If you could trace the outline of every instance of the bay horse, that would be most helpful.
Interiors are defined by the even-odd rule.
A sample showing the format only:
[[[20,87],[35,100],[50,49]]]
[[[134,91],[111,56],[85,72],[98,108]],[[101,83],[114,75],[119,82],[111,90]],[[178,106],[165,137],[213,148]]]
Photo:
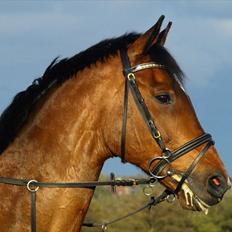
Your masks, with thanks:
[[[70,58],[59,60],[55,59],[46,70],[42,77],[37,79],[24,91],[17,94],[10,105],[2,114],[0,120],[0,177],[5,178],[24,179],[48,182],[77,182],[98,180],[103,165],[106,160],[115,156],[121,157],[123,162],[130,162],[158,180],[171,191],[176,194],[183,208],[192,210],[205,211],[211,206],[219,202],[231,184],[229,177],[219,156],[214,146],[210,135],[205,133],[198,120],[190,100],[184,88],[184,75],[177,63],[164,46],[171,24],[161,31],[161,26],[165,16],[161,16],[155,25],[143,34],[130,33],[117,38],[105,40]],[[39,232],[55,232],[62,231],[75,232],[80,230],[94,192],[94,189],[45,188],[41,187],[37,193],[37,228]],[[1,182],[0,189],[0,220],[1,232],[30,231],[30,198],[26,187],[16,186]]]

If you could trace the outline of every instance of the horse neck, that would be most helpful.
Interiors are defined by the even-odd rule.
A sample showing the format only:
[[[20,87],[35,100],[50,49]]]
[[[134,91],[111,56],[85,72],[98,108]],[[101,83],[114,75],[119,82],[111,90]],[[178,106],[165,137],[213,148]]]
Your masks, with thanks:
[[[97,179],[104,161],[109,157],[110,152],[105,145],[103,130],[108,102],[107,94],[110,88],[110,79],[107,74],[109,74],[109,64],[100,62],[76,74],[76,76],[64,82],[62,86],[50,92],[45,99],[39,104],[26,125],[24,127],[19,135],[15,140],[2,155],[3,163],[9,163],[9,167],[14,166],[14,170],[6,170],[4,167],[1,173],[4,172],[13,177],[34,178],[52,180],[60,178],[65,181],[76,180],[92,180]],[[25,162],[29,160],[32,162]]]
[[[51,91],[43,102],[40,102],[31,117],[18,136],[0,157],[0,175],[8,177],[17,178],[35,179],[39,181],[57,182],[62,181],[72,182],[94,180],[98,179],[103,163],[109,157],[110,152],[106,145],[103,130],[106,123],[106,119],[113,105],[109,106],[109,100],[113,94],[112,87],[115,75],[111,73],[112,64],[98,63],[76,74],[76,76],[64,82],[62,86]],[[93,192],[92,190],[79,189],[74,192],[61,189],[53,189],[49,191],[49,197],[45,195],[40,195],[40,212],[48,211],[47,216],[39,215],[38,220],[44,223],[40,225],[42,231],[43,224],[50,227],[50,223],[49,218],[53,218],[53,225],[64,229],[61,231],[73,231],[69,228],[79,228],[89,205]],[[64,205],[68,205],[67,198],[72,200],[71,204],[67,207],[65,215],[58,210],[54,212],[60,204]],[[119,59],[113,66],[115,69],[119,67]],[[18,201],[24,201],[28,198],[26,194],[25,198],[21,197]],[[6,191],[0,194],[12,194]],[[61,220],[62,217],[66,217],[66,220]],[[112,59],[114,63],[118,59]],[[73,202],[74,196],[77,201]],[[55,213],[57,217],[51,215]]]

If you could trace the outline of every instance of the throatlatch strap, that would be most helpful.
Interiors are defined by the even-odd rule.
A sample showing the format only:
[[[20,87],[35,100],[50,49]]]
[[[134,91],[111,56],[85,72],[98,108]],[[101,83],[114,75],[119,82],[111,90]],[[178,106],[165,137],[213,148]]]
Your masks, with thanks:
[[[123,50],[121,50],[120,53],[121,58],[123,66],[123,72],[125,79],[124,97],[123,114],[122,130],[121,135],[121,161],[122,163],[126,163],[125,155],[126,151],[126,131],[127,121],[128,103],[128,91],[129,93],[127,74],[128,76],[128,67],[130,67],[130,62],[127,55],[123,54],[126,52]]]
[[[121,135],[121,159],[122,163],[126,163],[125,157],[126,149],[126,128],[127,120],[128,104],[128,81],[129,80],[125,79],[125,84],[124,95],[124,99],[123,116],[122,130]]]

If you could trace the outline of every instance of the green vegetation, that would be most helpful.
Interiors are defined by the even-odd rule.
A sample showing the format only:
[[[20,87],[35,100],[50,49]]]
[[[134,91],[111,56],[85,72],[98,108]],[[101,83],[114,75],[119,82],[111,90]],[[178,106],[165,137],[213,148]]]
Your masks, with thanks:
[[[224,232],[232,232],[232,191],[229,191],[219,205],[210,208],[209,213],[207,216],[202,213],[183,210],[179,205],[178,201],[171,204],[166,202],[164,202],[159,205],[154,207],[149,210],[148,209],[124,220],[108,226],[108,232],[127,232],[131,231],[148,232]],[[132,187],[129,193],[120,195],[111,193],[110,187],[99,187],[96,191],[90,207],[85,222],[94,222],[103,223],[126,214],[146,204],[149,200],[149,198],[143,194],[143,187]],[[101,231],[101,229],[83,227],[81,232],[90,232]],[[162,187],[158,186],[154,188],[155,195],[162,191]]]

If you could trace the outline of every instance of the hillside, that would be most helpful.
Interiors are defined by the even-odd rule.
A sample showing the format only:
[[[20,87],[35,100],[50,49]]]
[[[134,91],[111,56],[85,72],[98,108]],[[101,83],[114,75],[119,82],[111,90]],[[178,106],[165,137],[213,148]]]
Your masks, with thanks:
[[[229,191],[220,204],[211,208],[207,216],[202,213],[183,210],[179,205],[178,201],[171,204],[166,202],[164,202],[157,206],[137,214],[124,220],[108,226],[108,231],[113,232],[127,232],[131,231],[148,232],[157,232],[155,231],[169,232],[232,232],[232,191]],[[125,187],[125,189],[118,189],[117,193],[111,193],[110,187],[98,187],[95,193],[85,221],[103,223],[111,220],[117,217],[121,216],[142,206],[150,199],[143,194],[143,187],[136,187]],[[101,231],[101,229],[83,227],[81,232],[88,232]],[[154,189],[155,196],[162,191],[162,187],[157,185]]]

